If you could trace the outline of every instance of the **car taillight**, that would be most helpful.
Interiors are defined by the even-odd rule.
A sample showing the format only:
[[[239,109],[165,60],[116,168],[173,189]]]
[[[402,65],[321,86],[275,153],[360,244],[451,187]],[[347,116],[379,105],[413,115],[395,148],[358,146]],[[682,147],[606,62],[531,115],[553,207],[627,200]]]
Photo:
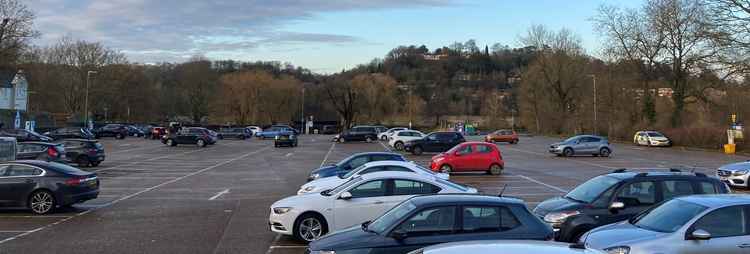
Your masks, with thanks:
[[[96,155],[98,152],[98,150],[93,148],[92,148],[88,150],[88,153],[92,155]]]
[[[49,147],[51,148],[48,148],[47,152],[48,156],[53,157],[57,157],[59,156],[59,152],[53,147]]]
[[[65,181],[65,185],[70,186],[78,186],[85,182],[86,180],[86,178],[72,178],[74,179],[69,179]]]

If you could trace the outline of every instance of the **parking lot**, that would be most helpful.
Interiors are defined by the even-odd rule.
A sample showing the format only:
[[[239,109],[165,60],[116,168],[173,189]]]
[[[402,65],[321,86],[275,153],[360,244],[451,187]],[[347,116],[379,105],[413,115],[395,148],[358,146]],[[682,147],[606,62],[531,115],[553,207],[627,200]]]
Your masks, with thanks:
[[[107,158],[98,168],[84,168],[97,173],[101,181],[100,198],[45,216],[34,216],[23,210],[0,210],[0,253],[255,253],[302,253],[305,247],[287,237],[280,237],[268,230],[267,221],[270,203],[293,194],[304,182],[309,171],[324,164],[333,163],[357,152],[390,150],[384,143],[331,143],[329,136],[308,135],[300,137],[298,148],[274,148],[272,140],[222,140],[217,144],[203,149],[189,144],[170,148],[156,141],[133,138],[122,140],[104,139]],[[548,145],[557,140],[544,137],[523,137],[517,145],[498,144],[506,162],[506,169],[501,177],[482,174],[459,174],[450,176],[453,181],[476,187],[483,193],[495,195],[507,185],[504,195],[522,198],[532,208],[542,200],[559,195],[594,176],[619,168],[629,168],[635,170],[681,168],[712,175],[715,168],[726,163],[750,159],[742,156],[731,156],[713,152],[685,151],[678,148],[651,148],[617,144],[611,158],[587,157],[561,158],[547,153]],[[427,166],[431,155],[415,156],[407,155],[408,159]]]

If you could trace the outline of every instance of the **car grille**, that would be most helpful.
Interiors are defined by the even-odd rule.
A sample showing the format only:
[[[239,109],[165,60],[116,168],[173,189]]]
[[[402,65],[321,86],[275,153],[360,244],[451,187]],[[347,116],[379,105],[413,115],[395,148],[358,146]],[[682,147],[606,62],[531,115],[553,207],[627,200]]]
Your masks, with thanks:
[[[717,175],[725,177],[729,176],[733,173],[731,171],[725,170],[718,170],[717,173]]]

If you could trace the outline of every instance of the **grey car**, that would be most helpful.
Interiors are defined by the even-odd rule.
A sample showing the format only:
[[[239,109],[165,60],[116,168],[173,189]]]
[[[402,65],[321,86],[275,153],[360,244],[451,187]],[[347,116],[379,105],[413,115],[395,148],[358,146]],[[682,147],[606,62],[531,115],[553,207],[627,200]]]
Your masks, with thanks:
[[[717,169],[716,175],[719,179],[727,184],[732,187],[742,187],[746,188],[750,186],[748,183],[750,180],[750,161],[741,162],[733,163],[722,166]]]
[[[613,150],[607,138],[591,135],[579,135],[567,139],[561,142],[551,144],[549,148],[549,152],[560,156],[568,157],[578,155],[591,155],[596,156],[609,157]]]
[[[603,252],[592,249],[587,249],[582,246],[578,246],[562,243],[546,241],[505,240],[488,240],[484,241],[476,241],[456,242],[436,245],[413,251],[408,254],[465,254],[469,253],[474,254],[496,254],[500,253],[507,254],[526,254],[530,253],[539,254],[606,254]]]
[[[589,247],[606,251],[610,253],[636,254],[645,253],[680,253],[684,254],[701,253],[723,254],[750,253],[750,196],[746,195],[726,194],[720,195],[697,195],[675,198],[645,212],[627,221],[608,225],[597,228],[584,235],[581,239],[582,243]]]

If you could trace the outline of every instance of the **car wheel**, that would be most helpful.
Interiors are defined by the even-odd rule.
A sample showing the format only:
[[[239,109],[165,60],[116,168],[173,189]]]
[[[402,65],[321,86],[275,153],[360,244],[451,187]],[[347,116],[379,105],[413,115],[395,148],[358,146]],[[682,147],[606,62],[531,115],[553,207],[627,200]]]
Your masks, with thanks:
[[[450,174],[452,170],[451,166],[446,164],[445,164],[440,167],[440,173]]]
[[[398,151],[402,151],[404,150],[404,146],[403,142],[399,142],[401,141],[394,143],[394,148]]]
[[[603,157],[609,157],[611,153],[610,149],[606,148],[601,148],[599,152],[599,155]]]
[[[203,139],[198,139],[200,140],[197,140],[196,144],[198,145],[196,146],[202,147],[206,147],[207,145],[207,144]]]
[[[167,139],[166,142],[167,145],[170,146],[175,146],[178,144],[172,139]]]
[[[91,162],[91,166],[94,167],[95,167],[99,166],[101,162],[99,161],[95,162]]]
[[[117,139],[124,139],[124,135],[122,134],[116,134],[115,137]]]
[[[76,163],[77,163],[79,167],[86,167],[90,165],[91,163],[87,157],[85,156],[80,156],[76,159]]]
[[[503,169],[500,165],[496,164],[492,164],[494,165],[491,165],[488,172],[492,175],[500,175],[502,173]]]
[[[293,233],[295,238],[304,242],[308,243],[313,241],[319,238],[327,233],[327,227],[324,220],[321,216],[314,214],[305,214],[298,218],[294,226],[294,231]]]
[[[52,193],[44,190],[33,192],[28,201],[29,207],[33,213],[41,215],[50,213],[54,210],[56,203],[55,199]]]
[[[340,137],[339,140],[340,143],[345,143],[346,141],[344,137]]]
[[[240,141],[241,140],[245,140],[246,138],[244,135],[243,136],[239,136]]]
[[[373,141],[372,137],[368,136],[365,138],[365,142],[369,143],[373,142]]]
[[[517,140],[513,140],[509,143],[512,144],[518,144],[519,140],[515,139]]]
[[[423,150],[421,146],[416,146],[412,148],[412,153],[415,155],[421,155],[423,152]]]
[[[386,141],[387,139],[388,138],[384,135],[380,137],[381,142],[382,141]]]
[[[573,156],[574,152],[572,148],[565,148],[563,151],[563,156],[568,157],[569,157]]]

